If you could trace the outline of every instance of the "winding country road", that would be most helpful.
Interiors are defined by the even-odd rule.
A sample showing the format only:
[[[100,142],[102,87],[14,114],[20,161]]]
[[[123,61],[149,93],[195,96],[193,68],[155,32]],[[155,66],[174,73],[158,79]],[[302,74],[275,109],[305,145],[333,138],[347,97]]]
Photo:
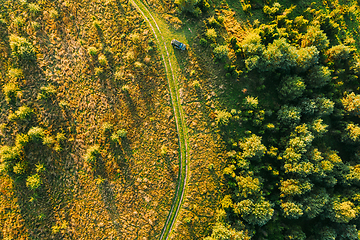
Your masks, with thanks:
[[[129,0],[141,14],[149,25],[155,37],[162,56],[167,77],[176,124],[177,131],[179,139],[180,156],[179,167],[179,174],[177,186],[171,209],[169,213],[159,239],[161,240],[169,238],[171,231],[181,207],[185,191],[188,172],[188,143],[186,123],[182,111],[182,107],[180,103],[180,99],[175,77],[166,43],[162,34],[161,30],[153,16],[145,4],[143,4],[141,0]]]

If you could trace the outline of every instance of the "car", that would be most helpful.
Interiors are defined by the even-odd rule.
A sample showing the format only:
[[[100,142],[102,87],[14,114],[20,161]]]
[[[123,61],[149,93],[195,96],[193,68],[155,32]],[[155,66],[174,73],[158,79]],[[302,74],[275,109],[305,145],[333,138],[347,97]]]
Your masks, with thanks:
[[[180,50],[186,50],[186,45],[174,39],[171,41],[172,46]]]

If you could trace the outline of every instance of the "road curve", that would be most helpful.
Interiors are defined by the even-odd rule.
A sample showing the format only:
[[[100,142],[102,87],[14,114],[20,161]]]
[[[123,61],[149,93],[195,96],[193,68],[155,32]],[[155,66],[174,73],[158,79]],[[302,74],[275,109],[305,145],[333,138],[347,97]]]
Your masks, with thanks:
[[[182,204],[186,186],[188,171],[188,143],[186,123],[182,112],[182,108],[173,69],[172,68],[170,57],[163,35],[156,21],[146,6],[141,0],[129,0],[141,14],[149,25],[154,34],[162,56],[168,82],[174,113],[177,131],[179,139],[180,160],[179,163],[179,174],[176,192],[173,201],[173,203],[162,231],[159,239],[161,240],[170,238],[169,237],[173,226]],[[162,37],[160,40],[158,36]]]

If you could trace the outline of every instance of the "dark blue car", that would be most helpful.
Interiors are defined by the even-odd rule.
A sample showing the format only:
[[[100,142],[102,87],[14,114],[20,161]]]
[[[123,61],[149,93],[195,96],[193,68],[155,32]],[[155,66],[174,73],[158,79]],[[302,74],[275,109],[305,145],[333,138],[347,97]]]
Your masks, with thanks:
[[[180,50],[186,50],[186,45],[174,39],[171,41],[172,46]]]

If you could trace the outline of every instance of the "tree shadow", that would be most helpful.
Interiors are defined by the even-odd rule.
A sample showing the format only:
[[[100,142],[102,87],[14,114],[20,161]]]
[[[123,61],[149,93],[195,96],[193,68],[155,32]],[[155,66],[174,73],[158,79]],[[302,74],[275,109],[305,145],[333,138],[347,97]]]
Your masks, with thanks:
[[[172,179],[173,182],[176,182],[178,178],[178,173],[175,172],[173,166],[172,167],[172,162],[171,158],[167,155],[162,158],[164,159],[166,166],[167,170],[169,174]]]

